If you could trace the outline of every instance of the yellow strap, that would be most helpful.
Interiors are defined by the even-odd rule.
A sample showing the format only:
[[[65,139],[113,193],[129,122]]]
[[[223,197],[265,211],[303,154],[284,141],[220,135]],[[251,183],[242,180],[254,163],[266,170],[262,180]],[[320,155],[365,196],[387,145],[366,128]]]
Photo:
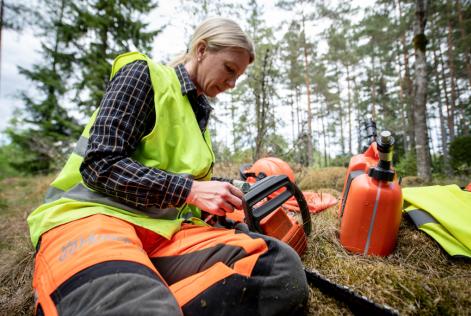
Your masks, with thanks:
[[[143,54],[136,52],[130,52],[119,55],[115,60],[114,60],[110,77],[110,81],[118,71],[125,65],[131,62],[138,60],[147,60],[147,57]]]

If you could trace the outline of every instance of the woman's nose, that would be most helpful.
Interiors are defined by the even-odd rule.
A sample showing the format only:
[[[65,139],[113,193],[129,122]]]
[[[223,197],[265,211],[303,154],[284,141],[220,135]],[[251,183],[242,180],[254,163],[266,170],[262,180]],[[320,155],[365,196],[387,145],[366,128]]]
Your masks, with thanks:
[[[235,87],[236,79],[232,78],[227,80],[226,81],[226,85],[229,86],[227,87],[231,89]]]

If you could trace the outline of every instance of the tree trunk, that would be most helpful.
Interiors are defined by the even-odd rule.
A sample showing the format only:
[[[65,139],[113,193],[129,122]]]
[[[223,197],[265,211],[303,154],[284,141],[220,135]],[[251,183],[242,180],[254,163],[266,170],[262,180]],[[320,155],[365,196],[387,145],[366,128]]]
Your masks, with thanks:
[[[398,44],[397,51],[398,49],[397,61],[399,69],[398,76],[399,74],[399,81],[400,85],[399,94],[400,109],[401,121],[401,128],[403,132],[403,146],[404,150],[407,150],[408,146],[407,133],[406,134],[407,129],[406,118],[407,118],[406,111],[404,94],[404,89],[402,79],[402,69],[400,61],[400,49]]]
[[[362,121],[361,114],[359,110],[357,110],[356,113],[356,120],[358,125],[357,142],[357,153],[360,153],[362,150],[362,142],[361,131]],[[359,88],[355,76],[352,77],[354,92],[354,104],[359,104]]]
[[[414,46],[416,58],[415,63],[415,72],[416,76],[415,85],[415,106],[414,110],[416,150],[417,162],[417,168],[418,176],[422,178],[427,182],[431,182],[431,166],[430,153],[428,143],[428,131],[426,119],[427,82],[426,55],[426,48],[427,40],[425,35],[426,17],[426,0],[416,0],[416,22],[415,29]]]
[[[403,31],[400,38],[402,44],[404,68],[404,81],[406,94],[405,97],[406,102],[407,122],[407,131],[408,145],[407,149],[412,152],[415,151],[414,118],[413,109],[413,96],[414,98],[413,83],[410,74],[409,59],[409,55],[408,46],[406,42],[406,35]],[[396,0],[398,1],[396,3],[400,18],[402,15],[402,11],[401,4],[400,0]]]
[[[237,142],[237,136],[238,138],[237,132],[235,126],[236,118],[235,113],[236,115],[236,108],[234,100],[234,96],[232,93],[231,96],[230,113],[232,125],[232,129],[233,151],[234,155],[236,153],[238,149]]]
[[[346,66],[347,78],[347,85],[348,105],[348,114],[347,112],[348,118],[348,143],[349,153],[351,156],[352,152],[352,121],[351,116],[352,108],[351,95],[350,74],[349,65],[347,62]]]
[[[461,131],[463,135],[468,135],[469,131],[469,123],[468,123],[466,118],[467,118],[465,111],[465,106],[467,106],[460,102],[458,109],[460,116],[460,125]],[[456,86],[456,91],[458,96],[462,95],[461,94],[459,87],[460,86]]]
[[[458,17],[460,33],[463,45],[464,45],[464,54],[466,63],[466,67],[470,90],[471,88],[471,65],[470,54],[471,54],[468,41],[466,41],[466,36],[464,28],[463,14],[462,12],[460,0],[456,0],[455,3]]]
[[[299,133],[300,135],[302,129],[301,128],[300,110],[299,101],[299,93],[300,95],[298,88],[296,88],[295,93],[296,93],[295,97],[296,107],[296,113],[297,131],[297,137],[299,137]]]
[[[292,139],[293,147],[295,143],[295,103],[293,99],[294,99],[292,93],[290,96],[291,118]]]
[[[261,95],[257,97],[258,101],[256,103],[257,113],[257,135],[255,139],[255,154],[254,161],[261,158],[263,143],[265,137],[266,127],[266,111],[265,107],[266,97],[265,89],[266,71],[268,59],[269,50],[267,48],[263,61],[262,71],[260,81],[262,84],[260,90]]]
[[[327,166],[327,133],[324,120],[324,115],[325,117],[326,113],[322,111],[322,105],[320,108],[320,113],[322,113],[323,114],[319,114],[321,121],[323,137],[324,147],[324,167]]]
[[[450,73],[451,97],[451,109],[450,107],[451,117],[450,119],[454,126],[455,124],[455,116],[457,96],[456,89],[456,70],[454,62],[454,55],[453,48],[454,50],[454,45],[452,37],[452,27],[451,14],[450,9],[451,11],[451,5],[450,0],[447,1],[448,6],[447,13],[448,17],[447,30],[447,40],[448,48],[447,52],[448,58],[448,65]],[[450,140],[453,140],[455,136],[454,131],[450,131]]]
[[[372,66],[371,85],[371,103],[372,101],[371,108],[371,112],[372,118],[375,122],[376,118],[376,110],[377,96],[376,91],[375,72],[375,60],[374,49],[373,47]]]
[[[407,112],[409,101],[410,99],[405,97],[405,81],[403,76],[403,72],[401,62],[401,48],[399,42],[396,41],[397,57],[397,62],[399,69],[398,76],[399,74],[399,94],[400,110],[402,126],[403,136],[403,146],[404,150],[410,149],[408,137],[409,135],[407,132],[410,128],[406,122],[408,116]],[[401,9],[399,0],[396,0],[397,18],[397,24],[400,28]],[[400,37],[403,44],[405,43],[405,32],[402,32]]]
[[[53,74],[57,74],[57,55],[59,52],[59,45],[60,41],[59,36],[59,27],[62,23],[63,18],[64,14],[65,4],[64,0],[60,2],[60,6],[59,15],[55,25],[55,33],[54,46],[52,54],[53,61],[52,64],[52,72]],[[55,98],[55,90],[53,85],[49,85],[48,94],[47,98],[50,99]]]
[[[340,81],[340,73],[338,69],[336,64],[337,72],[337,88],[339,100],[337,101],[339,102],[338,106],[339,124],[340,135],[340,139],[341,155],[345,154],[345,147],[344,128],[344,124],[343,109],[341,100]]]
[[[303,14],[302,21],[302,31],[304,62],[305,71],[304,75],[306,87],[307,101],[307,129],[308,127],[307,134],[307,157],[308,161],[307,164],[309,167],[312,163],[313,148],[312,143],[312,119],[311,100],[310,83],[308,65],[308,60],[307,45],[305,31],[305,18]]]
[[[437,48],[439,53],[438,57],[440,62],[441,68],[441,72],[440,70],[441,75],[444,94],[445,98],[445,102],[447,115],[446,120],[447,118],[448,131],[449,139],[450,143],[454,138],[454,114],[451,110],[451,106],[448,89],[447,87],[447,83],[445,71],[445,64],[443,60],[443,54],[440,47],[440,43]]]
[[[268,75],[268,61],[270,52],[268,48],[265,53],[264,60],[262,68],[261,77],[261,84],[260,93],[262,94],[257,97],[256,106],[258,114],[257,115],[257,131],[255,152],[254,161],[259,159],[262,157],[265,137],[267,133],[267,125],[268,103],[268,97],[266,89],[266,82]]]
[[[436,50],[436,46],[434,42],[434,38],[438,32],[432,32],[432,48],[434,60],[434,70],[435,76],[436,90],[438,93],[438,100],[439,102],[438,107],[440,127],[442,153],[443,153],[444,172],[449,176],[453,175],[452,174],[452,169],[450,163],[450,157],[448,151],[448,134],[446,128],[446,124],[443,112],[442,94],[440,88],[440,80],[438,68],[439,62]],[[445,99],[448,104],[448,98],[445,91]],[[436,30],[436,26],[434,22],[433,30]],[[444,87],[446,90],[446,83],[444,83]]]

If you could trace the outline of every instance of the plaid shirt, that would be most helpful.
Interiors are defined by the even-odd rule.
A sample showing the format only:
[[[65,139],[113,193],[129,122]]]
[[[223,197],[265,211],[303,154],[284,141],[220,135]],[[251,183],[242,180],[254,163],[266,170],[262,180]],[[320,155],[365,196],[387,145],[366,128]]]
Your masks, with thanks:
[[[165,172],[161,170],[147,167],[130,158],[143,136],[151,132],[155,123],[154,95],[148,67],[146,61],[136,61],[123,67],[113,78],[108,85],[95,122],[90,132],[89,143],[87,151],[80,169],[84,182],[90,187],[105,194],[112,196],[129,205],[140,208],[156,206],[160,208],[175,207],[181,206],[186,200],[191,188],[193,180]],[[210,113],[212,109],[205,96],[196,94],[196,88],[183,65],[179,64],[175,69],[181,85],[182,94],[187,95],[202,131],[206,128]]]

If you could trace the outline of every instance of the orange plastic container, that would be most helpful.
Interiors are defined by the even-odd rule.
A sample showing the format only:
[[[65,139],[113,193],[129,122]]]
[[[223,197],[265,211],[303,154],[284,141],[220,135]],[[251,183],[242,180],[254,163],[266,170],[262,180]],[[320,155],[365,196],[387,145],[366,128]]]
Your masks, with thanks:
[[[383,131],[376,143],[372,143],[365,153],[352,158],[348,169],[339,210],[340,226],[339,235],[341,244],[347,249],[353,252],[363,254],[385,256],[389,255],[395,248],[401,218],[402,198],[402,192],[391,163],[394,139],[389,131]]]
[[[378,164],[379,160],[379,156],[376,142],[373,142],[364,153],[353,156],[350,160],[346,175],[339,205],[338,215],[341,217],[343,213],[345,205],[346,197],[350,187],[352,180],[361,175],[368,172],[370,168]]]
[[[349,192],[340,226],[340,241],[343,246],[350,251],[363,254],[385,256],[389,255],[395,248],[401,218],[402,198],[401,188],[397,182],[389,182],[376,180],[366,174],[362,174],[354,179]]]

